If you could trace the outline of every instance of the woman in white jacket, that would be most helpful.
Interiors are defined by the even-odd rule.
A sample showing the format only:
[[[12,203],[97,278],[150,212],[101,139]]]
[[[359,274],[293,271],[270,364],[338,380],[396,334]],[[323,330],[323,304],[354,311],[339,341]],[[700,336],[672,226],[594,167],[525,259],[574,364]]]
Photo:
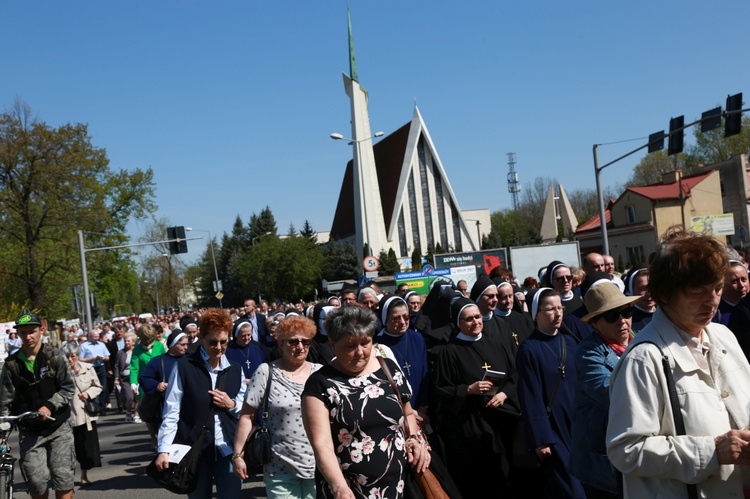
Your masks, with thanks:
[[[650,269],[649,289],[658,306],[652,322],[637,335],[613,372],[611,379],[611,401],[607,434],[607,453],[616,468],[623,472],[624,497],[691,497],[690,487],[698,488],[695,497],[743,497],[743,489],[750,489],[750,483],[743,475],[750,477],[750,431],[745,430],[750,423],[750,367],[731,331],[722,325],[711,322],[719,304],[728,263],[722,245],[710,237],[670,228],[660,242]],[[669,370],[674,378],[677,400],[671,401],[661,353],[669,360]],[[680,434],[672,412],[672,402],[677,402],[684,424],[684,434]]]

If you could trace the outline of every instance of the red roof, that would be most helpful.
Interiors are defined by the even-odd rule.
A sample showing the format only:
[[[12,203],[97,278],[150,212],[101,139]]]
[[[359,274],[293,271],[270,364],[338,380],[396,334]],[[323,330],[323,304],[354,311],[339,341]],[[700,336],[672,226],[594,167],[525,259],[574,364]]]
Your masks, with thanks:
[[[640,187],[629,187],[628,190],[652,200],[680,199],[680,184],[681,184],[683,195],[689,197],[692,189],[698,184],[707,178],[713,171],[710,171],[705,173],[701,173],[690,176],[683,177],[681,182],[675,182],[668,184],[659,183]]]
[[[577,233],[586,231],[591,230],[600,229],[600,215],[598,214],[593,217],[584,223],[578,226],[575,232]],[[611,226],[611,211],[610,209],[615,200],[614,199],[610,199],[606,208],[605,209],[605,220],[608,227]]]

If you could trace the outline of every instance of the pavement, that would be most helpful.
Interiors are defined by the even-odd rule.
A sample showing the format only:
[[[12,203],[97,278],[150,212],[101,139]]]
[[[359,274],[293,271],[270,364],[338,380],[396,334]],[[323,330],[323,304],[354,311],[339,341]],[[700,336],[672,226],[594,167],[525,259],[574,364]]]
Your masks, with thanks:
[[[81,499],[128,499],[147,498],[151,499],[174,498],[175,494],[159,487],[145,472],[146,465],[155,457],[145,423],[124,423],[124,414],[115,413],[99,417],[97,424],[102,460],[102,467],[89,470],[88,477],[92,483],[84,487],[80,486],[80,469],[76,469],[75,497]],[[266,497],[262,476],[253,476],[243,484],[243,497],[262,498]],[[27,497],[26,488],[18,466],[16,466],[15,479],[16,496],[20,498]],[[17,432],[11,437],[12,453],[18,458]],[[212,497],[217,497],[215,490]]]

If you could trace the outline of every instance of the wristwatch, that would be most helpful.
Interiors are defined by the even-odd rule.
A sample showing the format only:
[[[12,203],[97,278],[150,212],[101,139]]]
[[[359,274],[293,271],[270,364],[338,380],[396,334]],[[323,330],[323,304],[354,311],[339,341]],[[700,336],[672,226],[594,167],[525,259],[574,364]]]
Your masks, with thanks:
[[[234,461],[238,459],[243,459],[243,456],[240,454],[233,453],[231,457],[231,461]]]

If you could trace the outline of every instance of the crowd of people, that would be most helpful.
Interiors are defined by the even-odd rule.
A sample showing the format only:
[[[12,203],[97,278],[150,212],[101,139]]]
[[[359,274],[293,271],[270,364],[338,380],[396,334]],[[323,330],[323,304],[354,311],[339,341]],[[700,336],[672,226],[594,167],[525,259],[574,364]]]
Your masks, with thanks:
[[[105,324],[81,338],[73,330],[60,352],[43,340],[45,327],[39,315],[28,313],[16,321],[21,343],[4,365],[0,403],[2,414],[39,409],[42,420],[21,427],[21,434],[44,437],[22,440],[22,468],[35,465],[60,442],[73,441],[83,486],[90,480],[89,469],[101,465],[95,415],[88,412],[87,401],[98,401],[99,412],[118,410],[127,424],[146,422],[160,470],[169,466],[169,453],[175,444],[191,445],[206,431],[195,498],[209,497],[213,486],[222,498],[240,497],[242,481],[256,473],[262,474],[268,498],[399,498],[410,492],[409,473],[440,464],[448,468],[445,485],[453,497],[482,497],[490,487],[497,497],[603,498],[628,497],[749,497],[750,489],[750,314],[747,267],[743,256],[709,237],[671,229],[648,260],[618,273],[609,255],[585,254],[580,268],[559,261],[541,262],[539,275],[520,280],[500,266],[472,284],[437,279],[427,296],[416,294],[403,282],[389,295],[372,282],[359,289],[347,289],[318,303],[277,304],[247,299],[238,309],[200,309],[189,313],[160,315],[151,320]],[[27,478],[33,496],[45,490],[48,478],[61,498],[74,488],[68,462],[49,461],[47,475]],[[272,457],[261,469],[245,463],[245,442],[260,426],[271,435]],[[24,391],[40,374],[52,371],[42,386]]]

